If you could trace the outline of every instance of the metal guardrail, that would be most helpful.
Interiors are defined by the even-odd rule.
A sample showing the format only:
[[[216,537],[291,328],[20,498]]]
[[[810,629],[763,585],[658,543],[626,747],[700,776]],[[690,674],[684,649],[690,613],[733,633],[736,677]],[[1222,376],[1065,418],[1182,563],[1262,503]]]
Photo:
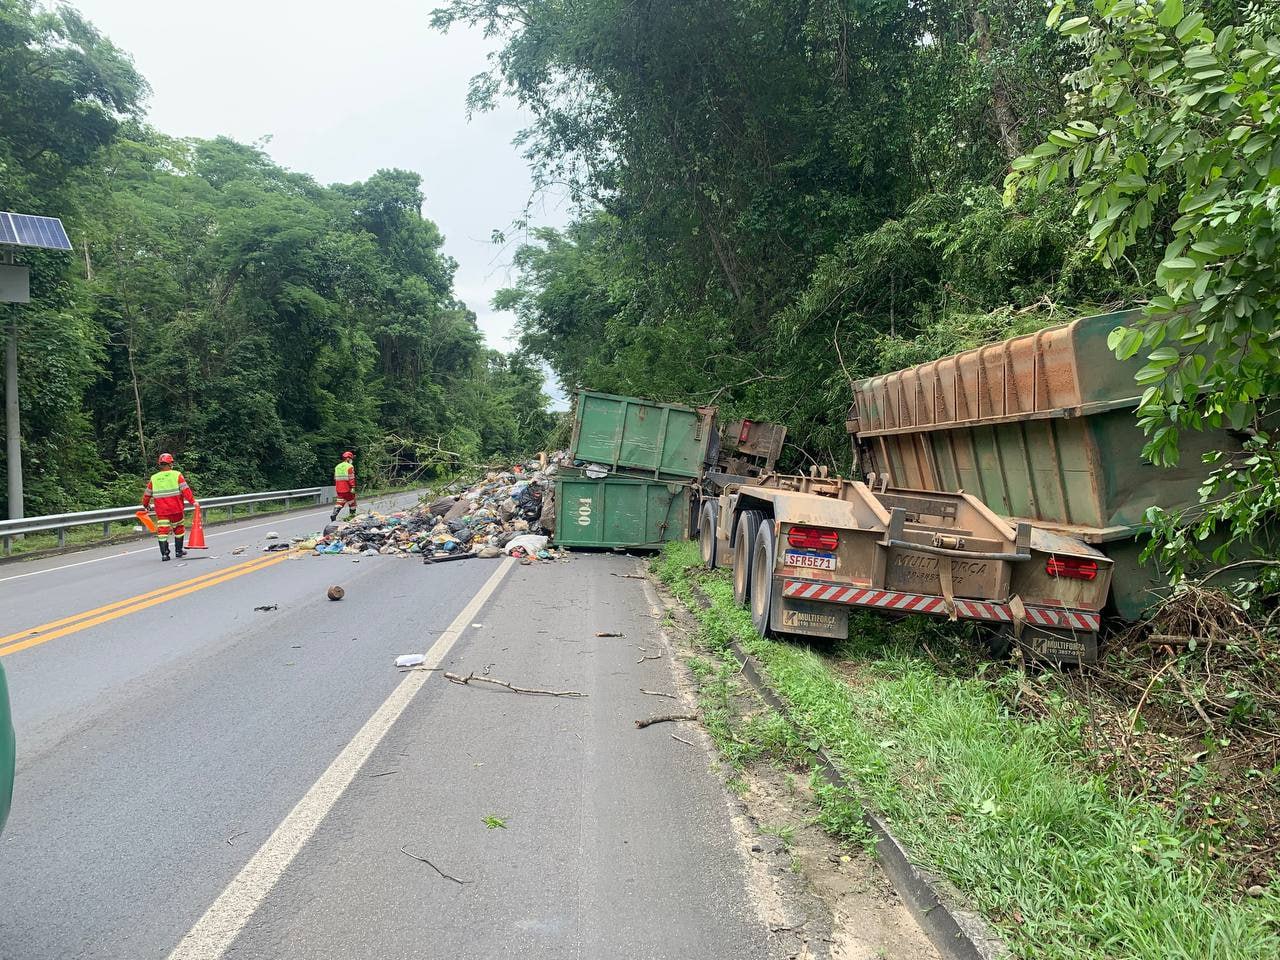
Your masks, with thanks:
[[[19,535],[52,531],[57,531],[59,548],[65,546],[66,531],[72,528],[102,523],[104,538],[110,537],[111,524],[128,520],[135,520],[140,504],[130,506],[72,513],[0,521],[0,537],[3,541],[3,552],[6,556],[11,554],[12,537]],[[248,507],[248,513],[252,513],[256,504],[265,502],[284,501],[286,508],[292,500],[314,499],[319,503],[326,503],[326,495],[332,495],[332,487],[327,486],[216,497],[202,498],[198,501],[203,509],[226,508],[233,513],[234,507],[244,505]]]

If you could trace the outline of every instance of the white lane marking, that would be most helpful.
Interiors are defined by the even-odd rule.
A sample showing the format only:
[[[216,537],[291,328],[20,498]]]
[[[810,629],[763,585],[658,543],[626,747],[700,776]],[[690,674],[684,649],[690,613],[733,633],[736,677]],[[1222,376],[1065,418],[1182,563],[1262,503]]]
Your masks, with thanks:
[[[516,562],[507,557],[426,653],[422,669],[408,672],[406,676],[298,803],[171,953],[168,960],[220,960],[291,863],[311,837],[402,712],[438,666]]]
[[[8,577],[0,578],[0,583],[71,568],[150,551],[154,547],[149,547],[115,553],[109,555],[29,572]],[[248,526],[237,526],[227,529],[210,531],[206,535],[206,539],[260,528],[266,526],[279,525],[283,522],[305,519],[312,514],[282,514],[276,519]],[[330,511],[320,511],[319,515],[323,516]]]

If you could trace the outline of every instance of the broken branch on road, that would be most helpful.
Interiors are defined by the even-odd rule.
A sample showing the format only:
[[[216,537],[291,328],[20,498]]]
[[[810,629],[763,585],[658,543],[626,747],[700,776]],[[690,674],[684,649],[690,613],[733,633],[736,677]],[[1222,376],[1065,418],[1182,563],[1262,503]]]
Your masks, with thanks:
[[[451,672],[445,672],[444,677],[451,682],[462,685],[467,685],[473,682],[478,683],[487,683],[501,686],[515,693],[559,697],[587,697],[585,693],[571,690],[565,691],[556,691],[547,689],[518,687],[508,682],[499,679],[477,675],[473,672],[464,677]]]
[[[454,882],[460,885],[464,885],[472,883],[474,881],[461,879],[446,873],[436,866],[433,862],[426,858],[410,852],[406,848],[408,844],[401,846],[400,851],[407,856],[413,859],[426,864],[432,868],[437,874],[443,878]]]
[[[640,692],[645,695],[655,696],[675,699],[676,695],[672,693],[648,690],[640,687]]]
[[[660,715],[644,719],[638,719],[634,721],[637,728],[642,729],[655,724],[667,722],[686,721],[695,721],[699,719],[697,714],[686,713],[684,714],[678,714]]]

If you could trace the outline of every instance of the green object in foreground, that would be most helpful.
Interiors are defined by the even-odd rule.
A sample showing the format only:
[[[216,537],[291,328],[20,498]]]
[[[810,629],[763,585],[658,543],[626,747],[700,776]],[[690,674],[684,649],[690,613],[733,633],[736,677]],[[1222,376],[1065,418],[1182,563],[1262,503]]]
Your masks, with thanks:
[[[0,664],[0,830],[2,830],[10,808],[14,775],[16,747],[4,670]]]
[[[571,450],[574,459],[599,464],[637,476],[693,479],[700,476],[713,427],[714,411],[709,408],[697,410],[682,406],[579,390],[576,407]]]
[[[691,487],[681,483],[612,476],[597,481],[583,476],[564,476],[556,480],[556,518],[555,541],[558,545],[583,547],[657,549],[666,541],[687,539],[689,531]]]

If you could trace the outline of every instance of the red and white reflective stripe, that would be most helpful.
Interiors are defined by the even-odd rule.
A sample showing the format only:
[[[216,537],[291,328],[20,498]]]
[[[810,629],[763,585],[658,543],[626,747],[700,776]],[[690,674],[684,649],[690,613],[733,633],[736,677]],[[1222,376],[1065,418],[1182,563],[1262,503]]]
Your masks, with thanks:
[[[903,613],[946,614],[946,601],[941,597],[871,589],[790,579],[784,579],[782,596],[792,599],[857,605]],[[1088,611],[1034,607],[1026,607],[1027,621],[1044,627],[1090,631],[1100,629],[1101,615]],[[958,598],[953,601],[957,615],[967,619],[980,619],[1011,624],[1013,617],[1007,604]]]
[[[1100,614],[1094,612],[1078,610],[1036,607],[1026,607],[1027,621],[1037,625],[1051,628],[1090,631],[1100,630],[1101,620]]]

